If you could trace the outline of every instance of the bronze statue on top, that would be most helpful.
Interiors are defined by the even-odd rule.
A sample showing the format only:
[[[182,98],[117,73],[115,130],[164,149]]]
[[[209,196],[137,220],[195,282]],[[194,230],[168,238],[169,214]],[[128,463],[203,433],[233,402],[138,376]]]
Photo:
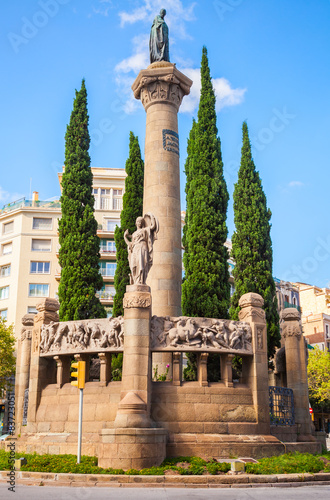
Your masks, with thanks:
[[[161,61],[170,61],[169,56],[169,32],[168,27],[164,19],[166,13],[166,9],[161,9],[160,14],[156,16],[153,22],[151,29],[149,46],[150,54],[150,63]]]

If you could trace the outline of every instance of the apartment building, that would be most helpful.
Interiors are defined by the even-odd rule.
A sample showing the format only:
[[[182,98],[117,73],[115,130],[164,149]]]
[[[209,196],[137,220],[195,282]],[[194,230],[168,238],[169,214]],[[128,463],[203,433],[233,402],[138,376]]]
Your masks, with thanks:
[[[59,201],[40,201],[36,191],[31,200],[22,199],[4,206],[0,212],[0,315],[15,326],[15,335],[20,333],[21,319],[25,313],[36,313],[36,305],[40,298],[47,297],[57,298],[58,287],[61,272],[58,260],[59,251],[58,232],[58,221],[61,216],[61,210]],[[116,225],[120,223],[120,214],[122,207],[122,198],[124,191],[126,174],[124,169],[92,168],[93,176],[93,191],[95,199],[95,216],[98,223],[98,229],[97,233],[100,239],[100,269],[104,283],[102,289],[98,291],[98,295],[105,308],[111,317],[114,293],[114,277],[116,266],[116,251],[114,239],[114,232]],[[62,179],[62,172],[59,176],[60,184]]]
[[[317,345],[321,350],[330,352],[330,288],[321,288],[304,283],[297,283],[296,285],[299,289],[301,309],[302,309],[302,323],[304,336],[308,339],[308,343],[314,346]]]

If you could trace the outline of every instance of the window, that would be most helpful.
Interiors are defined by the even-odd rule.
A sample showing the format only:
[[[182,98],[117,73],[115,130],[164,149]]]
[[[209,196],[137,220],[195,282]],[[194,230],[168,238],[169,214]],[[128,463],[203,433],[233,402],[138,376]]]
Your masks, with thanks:
[[[102,276],[112,277],[115,275],[116,267],[116,263],[108,262],[101,262],[100,267]]]
[[[0,268],[0,276],[3,277],[10,276],[11,269],[11,265],[9,264],[7,265],[5,265]]]
[[[41,274],[49,274],[50,272],[50,262],[43,262],[35,261],[31,261],[30,272],[30,273]]]
[[[112,253],[116,253],[116,250],[115,241],[109,240],[101,240],[100,246],[100,250],[101,252]]]
[[[52,218],[37,218],[33,217],[33,229],[42,230],[51,230],[52,228]]]
[[[28,306],[27,311],[28,314],[37,314],[38,312],[35,306]]]
[[[13,232],[14,228],[14,221],[11,221],[11,222],[3,224],[3,234],[7,234]]]
[[[98,188],[93,188],[93,194],[96,195],[98,194]]]
[[[122,196],[122,189],[114,189],[113,191],[113,195],[116,196]]]
[[[7,320],[7,309],[4,309],[0,311],[0,318],[4,320]]]
[[[0,288],[0,300],[8,299],[9,295],[9,286],[4,287]]]
[[[329,325],[327,324],[325,325],[326,337],[329,338],[330,338],[329,333]]]
[[[110,189],[101,189],[101,195],[110,195]]]
[[[119,219],[118,221],[116,220],[108,220],[106,221],[107,225],[107,231],[114,232],[115,229],[118,224],[119,227]]]
[[[32,246],[31,250],[34,251],[51,251],[51,240],[41,239],[32,239]]]
[[[49,295],[49,284],[29,284],[29,296],[32,297],[48,297]]]
[[[12,242],[2,245],[2,253],[3,255],[7,255],[11,253],[12,253]]]

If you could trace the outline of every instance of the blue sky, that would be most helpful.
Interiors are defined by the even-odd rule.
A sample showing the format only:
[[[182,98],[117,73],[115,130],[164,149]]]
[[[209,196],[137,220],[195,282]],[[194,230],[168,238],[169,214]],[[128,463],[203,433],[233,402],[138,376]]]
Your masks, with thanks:
[[[330,73],[330,0],[197,0],[126,0],[13,0],[1,3],[0,11],[2,76],[0,80],[1,112],[0,205],[23,196],[30,197],[30,189],[39,191],[41,199],[57,197],[60,192],[57,177],[64,159],[64,136],[72,108],[75,88],[79,88],[84,76],[87,85],[92,143],[90,152],[93,166],[123,168],[128,154],[128,138],[130,129],[137,135],[144,150],[145,113],[140,102],[134,101],[130,86],[139,70],[148,65],[148,39],[152,20],[162,6],[168,10],[166,18],[170,31],[170,58],[180,69],[194,80],[192,95],[184,101],[179,117],[182,170],[186,154],[186,143],[192,120],[196,116],[199,87],[198,77],[203,43],[208,47],[210,67],[217,96],[218,126],[230,199],[228,214],[229,237],[233,232],[232,194],[240,159],[242,120],[248,122],[254,157],[272,213],[272,234],[274,254],[274,275],[280,278],[308,282],[323,287],[330,283],[329,171]],[[181,188],[183,209],[185,180],[182,173]]]

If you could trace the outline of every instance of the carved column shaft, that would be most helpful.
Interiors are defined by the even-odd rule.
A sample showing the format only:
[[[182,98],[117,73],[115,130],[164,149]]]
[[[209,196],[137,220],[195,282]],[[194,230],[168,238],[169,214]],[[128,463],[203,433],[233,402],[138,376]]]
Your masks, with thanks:
[[[107,353],[99,353],[100,365],[100,385],[103,386],[107,386],[108,384],[111,380],[112,371],[111,362],[111,354]]]
[[[209,355],[208,353],[198,353],[197,360],[197,369],[198,379],[200,386],[208,386],[207,373],[207,363]]]
[[[178,386],[180,386],[182,381],[181,378],[182,358],[182,353],[178,352],[173,352],[172,356],[173,368],[173,376],[172,381],[173,385]]]
[[[295,418],[299,433],[298,440],[310,440],[311,428],[311,421],[309,413],[308,381],[307,376],[307,358],[305,340],[302,334],[302,329],[300,321],[300,314],[298,310],[294,308],[287,308],[281,311],[282,327],[282,340],[284,341],[285,349],[287,387],[292,389],[294,396]]]
[[[34,321],[34,314],[26,314],[22,319],[23,326],[19,343],[16,367],[16,386],[15,390],[16,398],[16,421],[17,433],[20,433],[20,427],[22,423],[23,417],[24,397],[25,391],[29,386],[31,355],[31,350],[32,332]]]
[[[226,387],[233,387],[233,380],[232,361],[235,355],[228,354],[225,354],[221,355],[221,379],[224,383]]]
[[[265,311],[262,309],[264,302],[263,298],[258,294],[254,293],[247,293],[240,298],[239,304],[241,308],[239,315],[240,320],[250,323],[252,331],[252,340],[253,356],[252,361],[243,362],[244,376],[244,381],[251,387],[258,426],[258,431],[262,434],[266,434],[270,433],[269,398],[267,345],[267,329],[265,315]]]
[[[54,356],[54,360],[56,361],[57,370],[56,377],[56,384],[57,388],[61,388],[65,383],[69,383],[70,381],[70,357],[66,356]]]

